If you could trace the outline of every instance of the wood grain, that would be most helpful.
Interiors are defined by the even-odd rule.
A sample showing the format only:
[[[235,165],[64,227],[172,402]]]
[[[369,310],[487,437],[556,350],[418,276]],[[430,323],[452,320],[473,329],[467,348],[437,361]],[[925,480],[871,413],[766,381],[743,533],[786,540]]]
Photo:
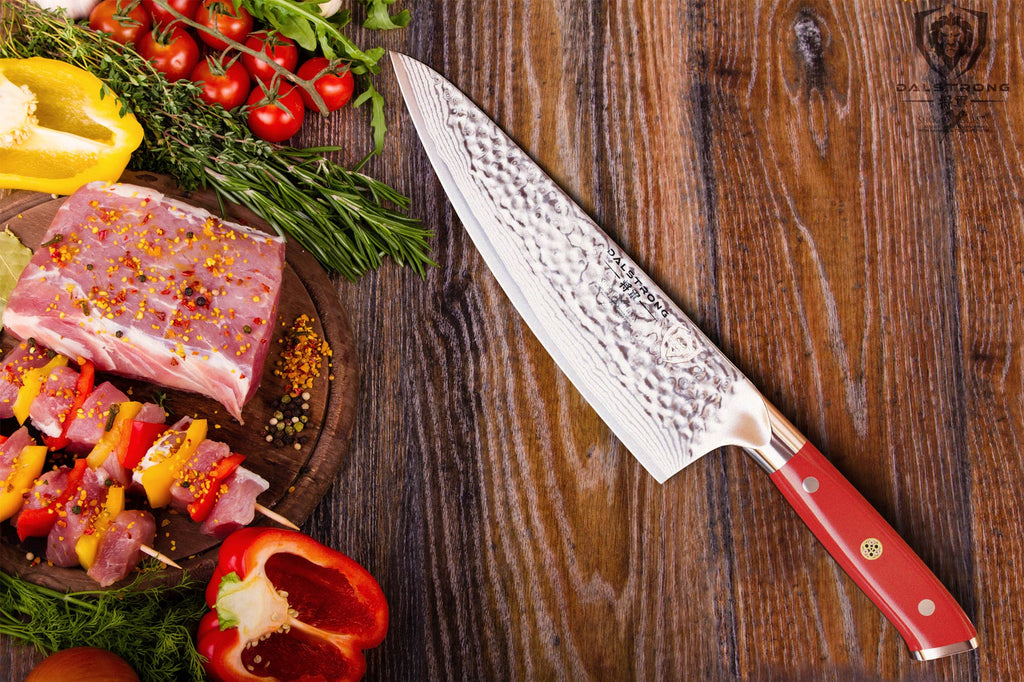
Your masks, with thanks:
[[[434,66],[474,99],[596,218],[872,502],[958,598],[979,629],[979,652],[930,663],[913,663],[897,633],[817,544],[759,470],[736,450],[716,451],[660,486],[650,479],[564,378],[519,319],[461,229],[424,156],[387,67],[379,80],[390,123],[388,148],[367,170],[412,195],[414,212],[435,230],[436,267],[422,280],[390,263],[356,283],[336,283],[351,315],[363,380],[351,449],[331,490],[303,528],[369,567],[389,597],[393,623],[384,645],[369,653],[368,679],[522,680],[701,679],[1003,680],[1018,677],[1015,653],[1024,649],[1022,417],[1022,209],[1024,150],[1024,49],[1018,5],[983,1],[969,5],[988,14],[988,44],[968,76],[975,83],[1007,83],[1010,90],[969,105],[963,127],[936,132],[947,112],[937,102],[910,102],[897,85],[935,80],[914,42],[914,13],[940,4],[891,0],[732,3],[691,0],[489,0],[454,4],[437,1],[412,4],[413,25],[383,37],[355,32],[360,44],[383,43]],[[355,164],[366,150],[365,111],[346,111],[306,125],[300,144],[344,144],[338,159]],[[0,668],[26,671],[33,654],[6,644],[0,650]]]

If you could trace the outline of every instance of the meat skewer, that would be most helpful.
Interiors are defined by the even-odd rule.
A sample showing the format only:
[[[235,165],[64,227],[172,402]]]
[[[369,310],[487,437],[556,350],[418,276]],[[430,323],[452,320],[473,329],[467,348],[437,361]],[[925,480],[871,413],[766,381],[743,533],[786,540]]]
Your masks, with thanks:
[[[30,340],[15,347],[0,363],[0,418],[15,416],[23,423],[28,420],[47,435],[47,443],[54,449],[66,448],[73,452],[90,452],[91,466],[103,466],[120,483],[129,484],[130,475],[112,459],[94,451],[103,436],[112,429],[111,411],[127,404],[138,406],[130,416],[118,409],[117,419],[128,417],[142,423],[163,424],[165,413],[157,405],[133,403],[108,381],[94,387],[94,369],[89,361],[79,360],[80,373],[69,367],[67,358],[43,349]],[[241,487],[260,492],[266,489],[264,480],[252,472],[240,470],[228,484],[228,491]],[[252,499],[253,510],[286,527],[299,528],[289,520]],[[205,465],[207,469],[215,462],[209,461]],[[217,524],[209,524],[206,532]],[[17,392],[10,389],[17,385]]]
[[[137,564],[143,552],[171,565],[178,566],[172,560],[149,546],[155,535],[155,523],[148,512],[125,510],[123,489],[99,472],[89,469],[85,460],[80,460],[74,468],[62,467],[42,474],[47,448],[35,444],[27,429],[22,427],[0,445],[0,472],[4,493],[0,497],[0,520],[13,519],[21,539],[33,536],[47,536],[47,559],[57,565],[70,566],[80,562],[89,575],[104,587],[123,578]]]
[[[39,428],[51,449],[62,448],[89,455],[75,466],[82,471],[73,483],[66,467],[48,472],[36,482],[42,491],[31,490],[19,496],[28,499],[26,517],[37,521],[47,506],[55,507],[42,534],[17,518],[20,537],[47,534],[47,559],[58,565],[71,566],[77,561],[103,586],[123,578],[145,553],[179,569],[179,564],[139,539],[155,535],[155,525],[149,512],[122,509],[124,490],[146,475],[147,466],[132,474],[133,462],[122,461],[133,445],[136,452],[141,446],[132,440],[138,433],[144,445],[176,431],[164,425],[165,413],[158,405],[133,402],[107,381],[94,387],[94,373],[89,362],[79,360],[80,372],[69,367],[67,358],[21,343],[0,362],[0,418],[7,408],[14,416]],[[244,457],[230,453],[228,446],[205,439],[205,420],[194,450],[205,450],[204,458],[190,458],[182,452],[177,465],[164,472],[168,488],[179,492],[176,507],[203,522],[202,531],[222,537],[250,521],[257,511],[286,526],[297,527],[287,519],[255,502],[255,497],[269,486],[263,479],[239,466]],[[35,446],[40,451],[37,471],[28,476],[29,482],[40,474],[47,446]],[[215,512],[234,500],[236,505],[220,520]],[[201,494],[184,494],[192,485],[207,483]],[[250,508],[249,517],[238,520],[238,506]],[[15,435],[32,442],[24,426]],[[201,518],[196,518],[196,508],[204,512]],[[17,391],[2,391],[17,384]],[[155,444],[145,452],[159,451]],[[207,479],[217,469],[221,475]],[[80,513],[88,505],[90,514]]]

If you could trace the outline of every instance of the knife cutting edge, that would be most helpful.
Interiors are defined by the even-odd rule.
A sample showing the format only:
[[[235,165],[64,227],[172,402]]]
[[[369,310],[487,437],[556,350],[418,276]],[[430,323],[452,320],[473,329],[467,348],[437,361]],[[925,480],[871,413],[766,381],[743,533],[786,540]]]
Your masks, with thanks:
[[[660,483],[705,454],[727,444],[740,446],[756,461],[836,561],[894,625],[917,660],[929,660],[976,649],[977,631],[951,594],[883,518],[826,459],[754,386],[630,258],[484,113],[442,75],[410,57],[392,51],[392,63],[409,112],[430,161],[459,218],[501,287],[555,362],[626,447]]]

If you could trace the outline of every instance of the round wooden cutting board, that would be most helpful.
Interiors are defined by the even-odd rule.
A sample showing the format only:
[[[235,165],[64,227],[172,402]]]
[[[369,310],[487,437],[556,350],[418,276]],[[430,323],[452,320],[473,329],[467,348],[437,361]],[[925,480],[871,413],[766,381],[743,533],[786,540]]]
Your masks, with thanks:
[[[346,452],[355,413],[358,379],[354,341],[349,322],[329,276],[311,255],[289,239],[275,335],[258,392],[243,410],[244,425],[237,422],[216,401],[190,393],[165,389],[169,424],[184,415],[209,419],[208,438],[229,444],[234,451],[248,456],[243,465],[266,479],[271,486],[257,501],[299,525],[307,518],[335,479]],[[266,441],[264,428],[272,416],[278,399],[286,393],[286,381],[272,372],[280,358],[284,332],[301,313],[315,320],[316,330],[329,344],[334,355],[310,390],[309,421],[302,433],[306,440],[300,451],[291,446],[277,447]],[[167,510],[154,510],[158,532],[154,548],[174,559],[200,580],[212,573],[219,539],[199,533],[199,525],[183,514]],[[65,569],[27,560],[28,553],[45,558],[45,539],[35,538],[21,544],[10,523],[3,523],[0,532],[0,569],[39,584],[59,589],[86,590],[99,588],[80,568]],[[0,199],[0,230],[7,226],[27,247],[35,249],[65,198],[30,192],[16,192]],[[172,197],[220,214],[217,199],[211,192],[184,194],[166,177],[143,173],[126,173],[122,181],[154,188]],[[106,375],[96,381],[109,380],[136,400],[147,401],[159,388]],[[235,207],[228,210],[228,219],[271,232],[265,223],[249,211]],[[4,330],[0,339],[5,354],[17,341]],[[0,421],[0,434],[9,435],[18,425],[11,420],[9,425]],[[144,499],[131,498],[128,507],[147,508]],[[180,578],[175,568],[164,571],[168,581]],[[258,514],[253,525],[276,525]]]

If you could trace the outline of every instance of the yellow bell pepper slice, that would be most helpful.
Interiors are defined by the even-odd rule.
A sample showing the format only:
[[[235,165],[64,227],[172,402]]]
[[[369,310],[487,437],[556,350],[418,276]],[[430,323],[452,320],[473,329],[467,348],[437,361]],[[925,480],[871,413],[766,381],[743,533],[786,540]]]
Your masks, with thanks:
[[[48,449],[45,445],[41,446],[25,446],[15,459],[13,466],[7,478],[2,484],[0,495],[0,522],[12,517],[20,510],[24,503],[24,493],[31,488],[36,478],[40,476],[43,470]]]
[[[197,419],[190,424],[181,444],[174,453],[158,463],[152,465],[143,472],[141,482],[151,507],[158,508],[166,506],[171,500],[171,487],[180,476],[182,470],[202,441],[206,438],[207,430],[207,419]]]
[[[88,72],[65,62],[38,57],[23,59],[0,59],[0,188],[21,189],[58,194],[70,194],[86,183],[97,180],[116,181],[124,170],[133,151],[141,144],[144,135],[142,127],[130,112],[121,117],[118,99],[99,79]]]
[[[124,488],[118,485],[113,485],[108,490],[107,496],[102,509],[95,518],[90,532],[83,534],[76,543],[75,550],[81,566],[87,570],[94,564],[101,541],[115,517],[124,510]]]
[[[13,408],[14,414],[20,424],[24,424],[28,417],[31,405],[41,392],[44,381],[56,367],[68,365],[68,357],[61,355],[57,355],[44,366],[27,371],[22,378],[22,385],[19,389]]]
[[[90,468],[95,469],[101,466],[108,457],[116,448],[119,442],[125,423],[137,416],[143,406],[140,402],[131,401],[118,404],[117,412],[110,429],[106,430],[87,457],[87,462]]]

